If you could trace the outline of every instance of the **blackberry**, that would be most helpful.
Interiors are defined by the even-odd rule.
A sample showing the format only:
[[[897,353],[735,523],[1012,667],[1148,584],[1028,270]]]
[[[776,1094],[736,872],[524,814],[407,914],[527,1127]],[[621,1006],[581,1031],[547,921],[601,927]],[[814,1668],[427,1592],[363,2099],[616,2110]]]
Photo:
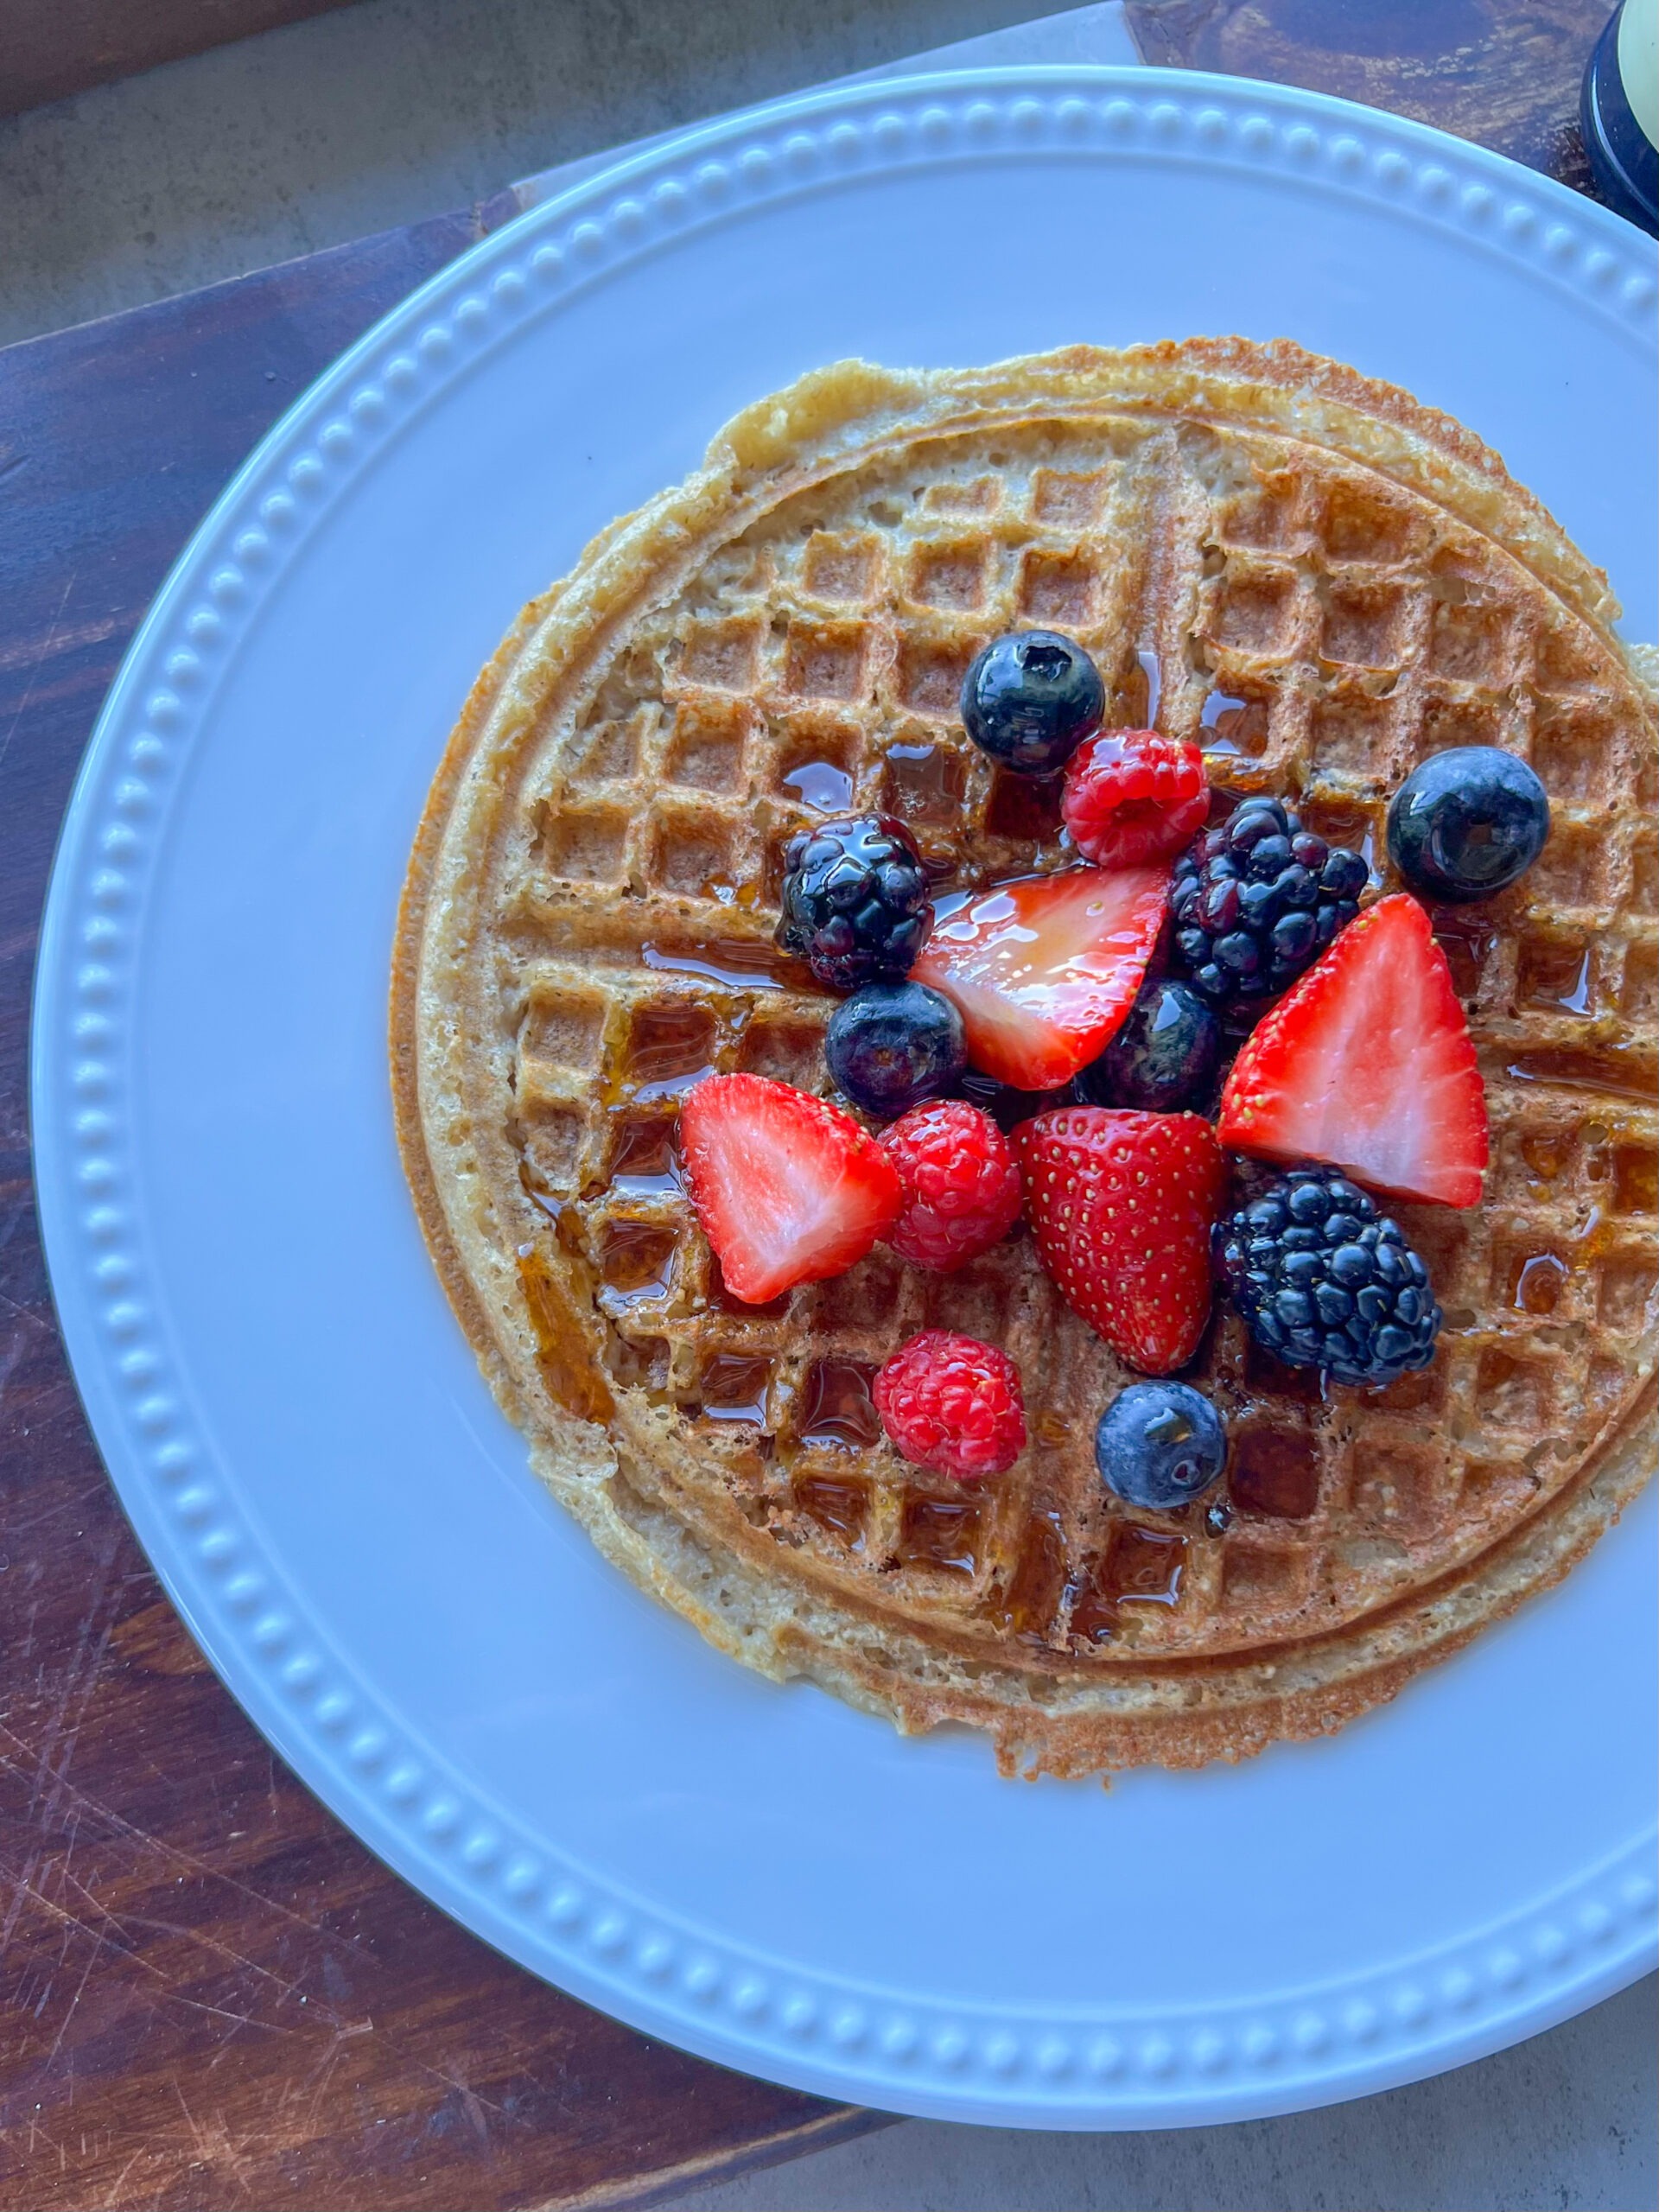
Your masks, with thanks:
[[[1297,816],[1275,798],[1250,796],[1227,820],[1207,830],[1175,863],[1170,896],[1177,955],[1194,988],[1221,1009],[1276,996],[1315,960],[1357,912],[1357,898],[1370,878],[1363,856],[1306,831]]]
[[[1393,1220],[1378,1215],[1375,1203],[1334,1168],[1308,1166],[1275,1177],[1246,1205],[1218,1224],[1215,1233],[1217,1265],[1256,1341],[1287,1365],[1323,1369],[1339,1382],[1374,1386],[1429,1364],[1442,1319],[1425,1264]]]
[[[932,922],[927,874],[915,844],[904,825],[889,817],[870,814],[831,819],[797,833],[786,848],[778,942],[785,950],[806,957],[817,980],[837,991],[851,991],[873,980],[905,975],[918,954]]]

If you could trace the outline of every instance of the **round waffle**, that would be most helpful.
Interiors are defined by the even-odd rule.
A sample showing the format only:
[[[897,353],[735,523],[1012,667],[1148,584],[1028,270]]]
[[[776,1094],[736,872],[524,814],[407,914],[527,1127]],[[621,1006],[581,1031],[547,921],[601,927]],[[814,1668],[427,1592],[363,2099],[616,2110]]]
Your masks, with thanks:
[[[772,1675],[804,1675],[914,1731],[950,1718],[988,1729],[1004,1766],[1074,1775],[1146,1760],[1188,1764],[1339,1726],[1567,1567],[1617,1513],[1651,1464],[1656,1336],[1656,760],[1653,706],[1614,638],[1607,584],[1471,434],[1397,391],[1293,347],[1227,340],[1032,358],[970,373],[896,374],[849,363],[810,376],[728,424],[696,474],[596,539],[566,582],[526,609],[469,699],[435,782],[410,867],[395,958],[391,1046],[399,1138],[428,1242],[455,1309],[538,1471],[609,1558],[726,1649]],[[1055,789],[1000,772],[966,741],[956,709],[963,670],[988,637],[1023,624],[1060,627],[1090,648],[1109,684],[1109,717],[1200,741],[1213,784],[1285,794],[1319,834],[1363,850],[1384,888],[1387,799],[1417,760],[1447,745],[1502,744],[1532,761],[1552,797],[1553,833],[1538,864],[1500,898],[1433,915],[1480,1052],[1494,1154],[1479,1208],[1395,1207],[1447,1315],[1433,1366],[1377,1393],[1326,1388],[1257,1351],[1224,1298],[1191,1376],[1225,1412],[1233,1441],[1224,1503],[1162,1516],[1105,1495],[1091,1456],[1095,1420],[1127,1372],[1056,1294],[1022,1232],[954,1276],[926,1275],[880,1248],[847,1274],[754,1308],[733,1299],[683,1194],[674,1144],[678,1101],[708,1071],[747,1069],[822,1091],[828,998],[773,946],[781,848],[814,815],[875,807],[899,816],[955,887],[1061,864]],[[937,1325],[1002,1344],[1023,1373],[1031,1441],[1010,1473],[976,1491],[906,1465],[883,1441],[868,1388],[874,1368],[914,1331]]]

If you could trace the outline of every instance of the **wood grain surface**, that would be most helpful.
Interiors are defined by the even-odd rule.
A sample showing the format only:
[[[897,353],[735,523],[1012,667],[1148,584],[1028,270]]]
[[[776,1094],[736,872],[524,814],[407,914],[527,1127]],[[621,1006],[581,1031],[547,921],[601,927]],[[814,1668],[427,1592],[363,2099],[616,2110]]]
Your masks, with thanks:
[[[86,1427],[54,1325],[30,1195],[25,1084],[28,993],[50,855],[79,755],[129,638],[191,529],[262,431],[350,340],[441,264],[516,210],[509,194],[485,207],[0,353],[0,2206],[18,2212],[89,2208],[466,2208],[632,2204],[884,2122],[705,2066],[625,2030],[542,1986],[464,1933],[385,1870],[289,1775],[205,1667],[128,1532]],[[1436,123],[1581,185],[1586,173],[1573,123],[1579,73],[1605,11],[1584,0],[1129,0],[1146,58],[1308,85]]]
[[[0,2203],[9,2208],[480,2208],[631,2202],[880,2122],[707,2066],[607,2021],[505,1962],[389,1874],[284,1769],[221,1688],[159,1589],[123,1518],[87,1431],[55,1328],[32,1208],[26,1110],[26,1027],[35,933],[58,824],[86,737],[133,629],[194,524],[268,423],[365,327],[516,205],[497,204],[0,353]]]
[[[1408,116],[1495,149],[1597,197],[1577,124],[1580,87],[1592,46],[1611,12],[1611,0],[1127,0],[1127,11],[1139,49],[1148,63],[1207,69],[1300,86]]]

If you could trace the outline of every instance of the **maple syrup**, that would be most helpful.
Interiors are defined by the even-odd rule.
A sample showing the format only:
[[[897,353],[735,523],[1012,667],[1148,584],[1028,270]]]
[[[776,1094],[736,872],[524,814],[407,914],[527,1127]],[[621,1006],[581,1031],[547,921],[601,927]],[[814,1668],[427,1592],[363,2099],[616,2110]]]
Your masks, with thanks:
[[[1034,1509],[1012,1575],[989,1617],[994,1624],[1006,1632],[1043,1642],[1060,1605],[1066,1585],[1066,1557],[1062,1519],[1057,1510],[1048,1507]]]
[[[1458,909],[1435,908],[1431,914],[1434,937],[1446,957],[1454,988],[1460,1000],[1473,1000],[1478,990],[1486,960],[1498,940],[1497,926],[1477,915]]]
[[[1114,1599],[1120,1608],[1127,1602],[1173,1606],[1179,1600],[1188,1546],[1187,1538],[1128,1522],[1115,1523],[1101,1580],[1102,1593]]]
[[[618,1194],[632,1197],[677,1194],[683,1187],[675,1123],[663,1118],[626,1120],[621,1122],[614,1135],[608,1168],[608,1187]]]
[[[1531,942],[1522,948],[1516,997],[1526,1007],[1585,1014],[1592,1012],[1591,954],[1586,946]]]
[[[905,820],[921,826],[946,826],[960,820],[965,791],[965,775],[962,762],[950,748],[926,741],[891,744],[887,750],[884,794],[888,809]]]
[[[1601,1048],[1541,1050],[1520,1054],[1503,1071],[1516,1082],[1561,1084],[1630,1099],[1651,1106],[1659,1086],[1659,1068],[1651,1054],[1616,1046]]]
[[[1071,1605],[1067,1625],[1071,1635],[1098,1646],[1116,1638],[1122,1626],[1115,1600],[1092,1582],[1085,1581],[1070,1586]]]
[[[986,815],[986,834],[1014,841],[1051,844],[1058,840],[1063,826],[1060,808],[1063,777],[1035,777],[997,769]]]
[[[621,1090],[635,1103],[681,1097],[698,1082],[715,1071],[712,1058],[715,1026],[712,1013],[699,1004],[683,1002],[641,1007],[634,1014],[620,1075]]]
[[[862,1548],[870,1500],[866,1485],[856,1481],[814,1473],[797,1478],[791,1485],[791,1497],[798,1510],[852,1550]]]
[[[1292,1520],[1307,1519],[1317,1509],[1321,1462],[1316,1440],[1305,1431],[1280,1427],[1245,1429],[1237,1438],[1229,1484],[1234,1505],[1267,1517]]]
[[[607,1306],[626,1307],[664,1296],[668,1290],[678,1236],[673,1228],[627,1219],[613,1219],[605,1222],[601,1231],[598,1260],[599,1274]]]
[[[768,943],[739,938],[712,938],[678,947],[646,942],[640,947],[643,964],[654,970],[693,975],[736,990],[814,988],[809,969]]]
[[[1554,1313],[1571,1270],[1567,1262],[1552,1252],[1516,1255],[1510,1266],[1508,1289],[1509,1301],[1513,1309],[1536,1317],[1545,1317]]]
[[[588,1348],[582,1322],[562,1283],[533,1246],[524,1246],[517,1254],[521,1287],[537,1344],[537,1363],[549,1391],[560,1402],[580,1417],[597,1423],[609,1421],[615,1408],[611,1392]]]
[[[523,1190],[556,1227],[563,1215],[566,1201],[561,1199],[537,1173],[528,1156],[521,1153],[518,1166],[518,1179]]]
[[[1209,694],[1200,715],[1201,747],[1205,753],[1231,757],[1258,758],[1265,749],[1269,732],[1267,706],[1259,700],[1250,700],[1217,690]]]
[[[1154,728],[1160,703],[1161,669],[1158,655],[1150,645],[1142,645],[1135,652],[1134,671],[1129,673],[1122,692],[1126,727]]]
[[[1378,880],[1371,815],[1363,809],[1318,801],[1300,806],[1300,817],[1306,828],[1325,839],[1330,844],[1357,851],[1363,858],[1372,883]]]
[[[976,1503],[907,1495],[902,1512],[896,1553],[901,1564],[971,1578],[978,1567],[976,1544],[982,1521],[982,1509]]]
[[[1618,1214],[1649,1215],[1659,1211],[1659,1154],[1651,1146],[1627,1146],[1618,1147],[1614,1156],[1614,1206]]]
[[[764,1427],[767,1391],[772,1368],[769,1358],[741,1353],[718,1352],[705,1359],[699,1382],[702,1411],[705,1417],[715,1421],[747,1422]]]
[[[860,1449],[871,1447],[880,1440],[882,1427],[871,1395],[871,1383],[875,1370],[866,1363],[828,1357],[813,1363],[806,1378],[797,1436],[799,1445]]]
[[[828,760],[811,760],[799,764],[781,776],[780,783],[807,806],[822,814],[831,815],[849,810],[853,798],[855,782],[852,774],[842,765]]]
[[[578,1264],[585,1289],[592,1288],[592,1271],[581,1217],[573,1201],[557,1195],[540,1177],[527,1157],[520,1155],[518,1172],[521,1186],[547,1217],[561,1250]]]
[[[1246,1343],[1244,1382],[1251,1391],[1275,1400],[1292,1400],[1301,1404],[1318,1405],[1325,1396],[1322,1371],[1313,1368],[1290,1367],[1252,1338]]]
[[[1553,1185],[1567,1168],[1572,1156],[1573,1139],[1569,1134],[1555,1132],[1522,1132],[1518,1149],[1535,1184],[1547,1187]]]
[[[615,1381],[624,1388],[644,1391],[656,1404],[668,1402],[668,1382],[671,1354],[670,1346],[664,1338],[650,1337],[636,1340],[612,1329],[605,1350],[606,1361]]]
[[[736,1316],[769,1319],[780,1318],[788,1312],[791,1294],[786,1291],[773,1299],[757,1305],[740,1300],[726,1285],[717,1256],[710,1249],[709,1259],[708,1306]]]

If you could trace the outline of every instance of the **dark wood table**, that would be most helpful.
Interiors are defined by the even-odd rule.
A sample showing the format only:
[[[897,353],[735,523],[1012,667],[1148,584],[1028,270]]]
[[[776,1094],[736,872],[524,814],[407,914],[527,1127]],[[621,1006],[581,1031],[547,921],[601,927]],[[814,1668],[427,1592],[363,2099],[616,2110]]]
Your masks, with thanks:
[[[510,191],[480,207],[0,353],[0,2206],[13,2208],[504,2208],[636,2204],[885,2123],[884,2116],[829,2105],[708,2066],[611,2023],[505,1961],[388,1873],[287,1771],[222,1689],[166,1601],[124,1522],[82,1416],[54,1318],[32,1205],[25,1078],[29,996],[37,928],[57,828],[85,741],[134,627],[195,524],[264,429],[353,339],[437,269],[518,209]],[[1584,187],[1574,118],[1580,72],[1606,11],[1601,0],[1132,0],[1129,16],[1146,59],[1311,85],[1441,124]]]

